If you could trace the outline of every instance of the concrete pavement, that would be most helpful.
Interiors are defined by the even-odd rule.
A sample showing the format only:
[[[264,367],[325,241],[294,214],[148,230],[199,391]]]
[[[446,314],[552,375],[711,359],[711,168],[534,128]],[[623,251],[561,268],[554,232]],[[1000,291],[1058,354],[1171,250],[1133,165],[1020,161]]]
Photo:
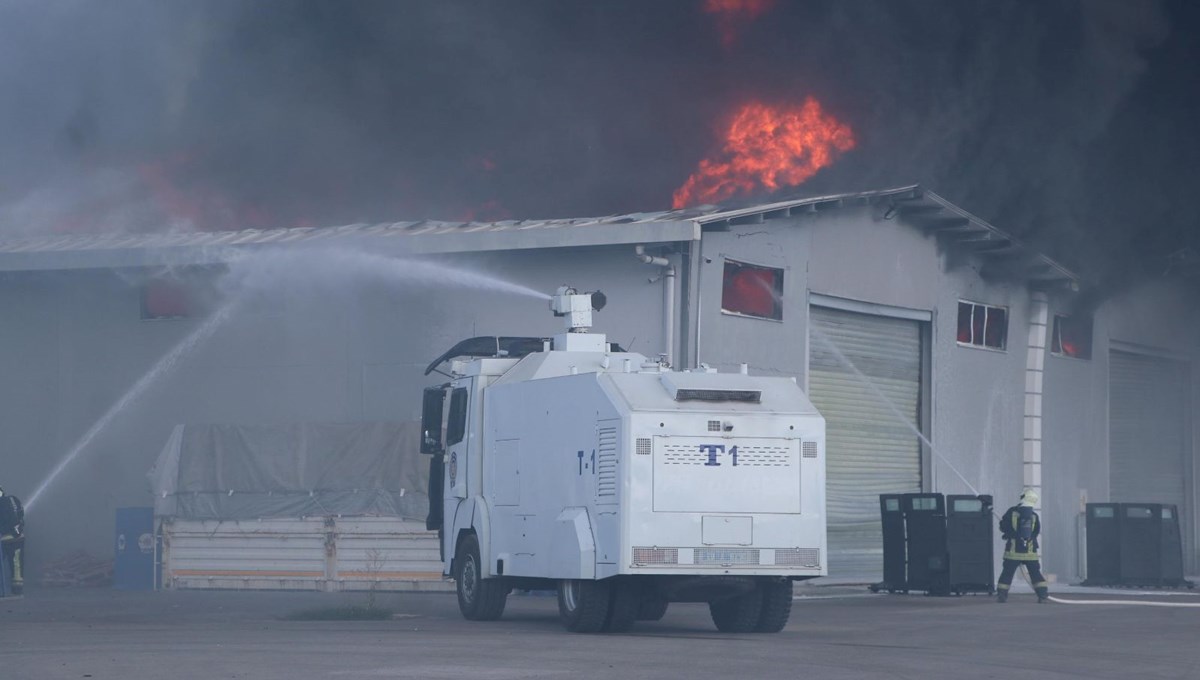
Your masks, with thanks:
[[[396,611],[396,618],[379,622],[282,620],[283,615],[307,608],[365,604],[366,594],[275,592],[187,592],[127,593],[104,590],[31,590],[23,600],[0,600],[0,678],[14,680],[170,678],[174,679],[417,678],[819,678],[850,679],[911,678],[1200,678],[1200,610],[1104,605],[1035,604],[1033,596],[1017,593],[1003,606],[984,596],[940,598],[866,593],[863,588],[848,586],[799,588],[790,625],[778,635],[725,635],[714,630],[704,605],[674,604],[662,622],[640,623],[630,635],[575,635],[561,630],[554,597],[513,595],[503,620],[487,624],[461,620],[453,594],[381,593],[378,604]],[[1176,596],[1179,601],[1200,602],[1200,596]]]

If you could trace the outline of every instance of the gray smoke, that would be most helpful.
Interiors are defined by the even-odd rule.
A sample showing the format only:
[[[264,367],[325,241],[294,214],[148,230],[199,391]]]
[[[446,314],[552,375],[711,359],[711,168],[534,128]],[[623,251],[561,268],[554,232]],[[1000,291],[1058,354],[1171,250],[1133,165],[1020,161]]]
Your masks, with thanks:
[[[1113,252],[1137,252],[1144,276],[1156,275],[1172,255],[1197,247],[1196,229],[1182,202],[1197,179],[1193,31],[1200,23],[1189,3],[1062,0],[1034,3],[897,1],[779,3],[726,50],[699,0],[507,3],[453,0],[422,2],[204,2],[133,0],[0,1],[0,233],[17,234],[326,225],[360,221],[575,216],[668,208],[672,192],[716,145],[715,132],[734,107],[749,99],[797,103],[810,94],[857,132],[858,148],[793,193],[858,190],[918,182],[1096,276],[1115,270]],[[1132,190],[1152,190],[1153,209]]]

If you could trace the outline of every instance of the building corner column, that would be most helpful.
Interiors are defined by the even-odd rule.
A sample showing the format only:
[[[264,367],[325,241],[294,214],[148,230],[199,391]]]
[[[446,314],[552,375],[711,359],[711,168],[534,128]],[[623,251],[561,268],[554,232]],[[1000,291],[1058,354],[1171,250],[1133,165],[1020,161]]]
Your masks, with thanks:
[[[1042,420],[1044,369],[1048,322],[1048,299],[1045,292],[1036,291],[1031,294],[1028,324],[1027,358],[1025,376],[1024,428],[1023,447],[1023,483],[1026,488],[1032,488],[1041,496],[1042,478]],[[1042,506],[1039,499],[1038,510]]]

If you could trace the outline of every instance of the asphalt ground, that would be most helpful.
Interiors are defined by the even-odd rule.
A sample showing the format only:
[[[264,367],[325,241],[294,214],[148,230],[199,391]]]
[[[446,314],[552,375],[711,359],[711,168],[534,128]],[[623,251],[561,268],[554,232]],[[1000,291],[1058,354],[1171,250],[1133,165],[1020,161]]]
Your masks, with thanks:
[[[502,680],[525,678],[830,678],[839,679],[922,678],[1200,678],[1200,609],[1110,605],[1037,604],[1032,594],[1017,592],[1003,605],[986,596],[940,597],[870,594],[860,587],[798,588],[790,624],[781,634],[722,635],[713,628],[705,605],[673,604],[661,622],[640,622],[631,634],[570,634],[561,629],[553,596],[513,594],[502,621],[485,623],[464,621],[452,593],[392,593],[376,595],[376,605],[394,610],[395,618],[383,621],[289,621],[282,617],[307,608],[365,605],[365,593],[189,591],[129,592],[95,589],[31,589],[24,598],[0,600],[0,680],[128,679],[467,678]],[[1118,592],[1102,594],[1059,593],[1062,599],[1156,600],[1200,603],[1195,595],[1150,598]]]

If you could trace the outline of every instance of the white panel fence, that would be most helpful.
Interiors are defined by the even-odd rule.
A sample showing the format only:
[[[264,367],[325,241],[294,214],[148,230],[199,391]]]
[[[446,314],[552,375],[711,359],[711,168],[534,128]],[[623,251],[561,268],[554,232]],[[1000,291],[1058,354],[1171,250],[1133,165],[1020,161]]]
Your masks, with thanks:
[[[453,590],[453,583],[442,579],[437,534],[426,530],[423,522],[384,517],[326,518],[244,520],[232,521],[163,519],[162,524],[162,586],[177,589],[211,589],[437,591]]]

